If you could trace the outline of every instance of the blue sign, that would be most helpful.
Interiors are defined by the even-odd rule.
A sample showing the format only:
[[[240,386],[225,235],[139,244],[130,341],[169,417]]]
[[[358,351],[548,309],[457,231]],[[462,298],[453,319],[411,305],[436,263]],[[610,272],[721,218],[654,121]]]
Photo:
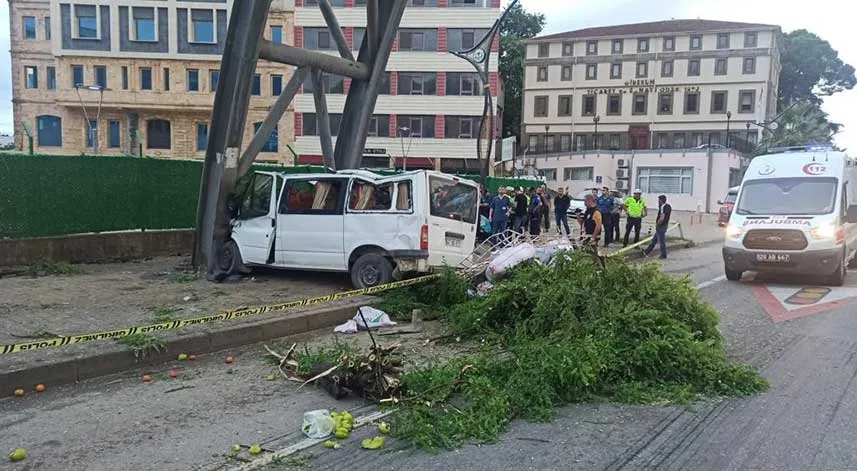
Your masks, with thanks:
[[[595,182],[599,184],[601,184],[603,180],[602,177],[603,176],[596,176],[595,178]]]

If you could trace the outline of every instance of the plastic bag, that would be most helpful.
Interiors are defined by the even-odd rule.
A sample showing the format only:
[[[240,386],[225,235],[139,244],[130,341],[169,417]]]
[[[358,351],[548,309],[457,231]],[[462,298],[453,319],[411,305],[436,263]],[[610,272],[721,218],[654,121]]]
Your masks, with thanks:
[[[536,257],[536,250],[535,246],[529,243],[524,243],[519,245],[501,250],[494,259],[490,261],[486,270],[486,277],[490,282],[500,278],[510,269],[525,261]]]
[[[303,419],[302,432],[308,437],[314,439],[319,439],[327,437],[333,433],[335,423],[328,410],[323,409],[310,411],[305,413]]]
[[[397,325],[385,312],[370,306],[363,306],[358,309],[358,312],[353,319],[357,323],[357,327],[364,330],[369,329],[376,329],[382,327]]]

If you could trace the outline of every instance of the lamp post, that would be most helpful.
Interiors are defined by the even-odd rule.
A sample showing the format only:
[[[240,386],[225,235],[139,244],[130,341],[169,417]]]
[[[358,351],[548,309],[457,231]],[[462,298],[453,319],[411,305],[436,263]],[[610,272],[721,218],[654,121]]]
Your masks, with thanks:
[[[745,148],[744,152],[745,154],[750,151],[750,147],[749,140],[751,123],[747,121],[746,126],[745,144]]]
[[[104,88],[100,85],[92,85],[88,86],[81,84],[76,84],[75,87],[79,101],[81,105],[86,123],[88,139],[91,141],[92,145],[93,154],[97,154],[98,145],[97,132],[97,128],[100,117],[100,113],[103,101],[103,96]],[[99,92],[99,99],[96,111],[95,122],[94,128],[90,123],[90,121],[85,104],[80,93],[81,89]]]
[[[406,126],[399,127],[399,131],[402,153],[402,157],[403,171],[406,171],[407,156],[412,140],[413,136],[410,132],[410,128]],[[407,133],[409,138],[407,150],[406,152],[404,141],[405,133]]]
[[[543,154],[547,155],[548,153],[548,135],[550,127],[550,125],[545,125],[544,127],[545,131],[543,147]]]
[[[726,146],[728,150],[730,147],[730,126],[732,114],[731,111],[727,111],[726,116],[727,116],[726,133]]]
[[[597,150],[599,148],[598,141],[598,124],[600,121],[600,117],[601,116],[597,115],[593,117],[594,127],[594,139],[593,148]]]

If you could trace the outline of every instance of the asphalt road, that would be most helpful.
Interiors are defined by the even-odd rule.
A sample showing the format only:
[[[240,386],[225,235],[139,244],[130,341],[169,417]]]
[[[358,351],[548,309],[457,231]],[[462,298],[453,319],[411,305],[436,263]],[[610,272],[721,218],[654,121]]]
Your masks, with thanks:
[[[773,386],[769,393],[751,398],[702,403],[687,407],[580,405],[563,408],[554,424],[515,423],[496,445],[475,446],[433,455],[410,452],[362,452],[354,447],[335,451],[310,448],[312,469],[385,470],[644,470],[857,470],[857,427],[850,424],[857,411],[857,388],[853,385],[857,370],[857,318],[854,305],[840,304],[827,311],[776,323],[758,296],[768,282],[724,282],[718,245],[673,253],[663,268],[678,277],[686,273],[721,313],[721,330],[727,338],[731,358],[756,364]],[[317,408],[358,407],[358,402],[338,403],[311,387],[296,392],[293,383],[263,379],[273,368],[261,360],[261,349],[257,346],[234,352],[237,362],[227,366],[218,354],[180,365],[178,379],[156,374],[154,382],[142,384],[139,371],[36,394],[0,400],[0,452],[26,447],[30,458],[14,465],[1,462],[0,469],[29,470],[178,470],[215,469],[233,443],[260,443],[274,450],[302,440],[299,431],[302,412]]]

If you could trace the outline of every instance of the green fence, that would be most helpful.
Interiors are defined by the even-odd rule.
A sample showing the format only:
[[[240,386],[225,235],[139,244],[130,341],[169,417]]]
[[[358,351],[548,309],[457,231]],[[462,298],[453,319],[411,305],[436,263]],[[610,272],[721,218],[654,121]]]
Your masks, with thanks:
[[[0,238],[14,238],[52,236],[68,234],[143,229],[153,230],[158,229],[190,228],[195,226],[195,216],[203,163],[199,161],[97,156],[34,156],[14,154],[0,154]],[[324,172],[321,166],[296,166],[292,167],[261,165],[255,168],[290,173]],[[496,178],[488,180],[489,190],[494,191],[497,186],[532,186],[532,181]],[[478,180],[478,176],[462,175],[463,178]]]

